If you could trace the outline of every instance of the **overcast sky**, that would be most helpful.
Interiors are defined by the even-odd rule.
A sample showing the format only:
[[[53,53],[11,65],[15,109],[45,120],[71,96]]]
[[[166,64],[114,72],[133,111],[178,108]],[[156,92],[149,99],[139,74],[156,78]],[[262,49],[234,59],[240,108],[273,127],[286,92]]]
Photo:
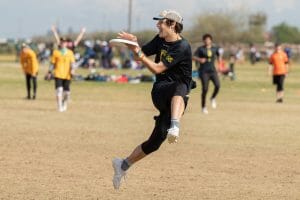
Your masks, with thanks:
[[[127,28],[128,0],[35,0],[0,0],[0,38],[7,37],[11,38],[20,37],[29,37],[35,35],[44,34],[50,29],[51,25],[57,23],[62,30],[67,31],[71,26],[74,31],[79,31],[82,26],[86,27],[87,31],[104,30],[112,30],[117,31]],[[185,27],[191,25],[195,17],[204,12],[212,12],[241,10],[246,13],[261,11],[265,12],[268,16],[268,28],[283,21],[293,25],[300,27],[300,16],[299,12],[300,4],[300,0],[253,0],[249,1],[235,0],[133,0],[133,9],[132,30],[139,30],[147,28],[151,28],[155,29],[155,24],[152,20],[152,17],[157,14],[160,10],[169,8],[178,10],[183,16]]]

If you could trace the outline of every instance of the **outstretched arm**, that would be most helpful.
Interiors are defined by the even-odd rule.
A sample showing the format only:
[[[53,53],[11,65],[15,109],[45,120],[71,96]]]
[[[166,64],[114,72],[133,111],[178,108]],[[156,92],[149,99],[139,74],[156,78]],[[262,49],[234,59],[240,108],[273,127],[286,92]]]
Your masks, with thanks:
[[[60,38],[56,28],[53,24],[51,28],[51,29],[54,35],[56,41],[59,46],[60,43]]]
[[[154,62],[150,59],[146,57],[139,46],[127,45],[130,50],[135,54],[135,59],[141,61],[151,72],[155,74],[159,74],[165,71],[167,68],[164,64],[163,62],[156,63]],[[132,41],[137,42],[137,38],[135,35],[128,33],[124,32],[120,32],[122,33],[119,33],[119,38],[128,40]]]
[[[82,28],[80,34],[79,34],[74,42],[74,45],[77,46],[79,44],[83,37],[86,31],[86,28]]]

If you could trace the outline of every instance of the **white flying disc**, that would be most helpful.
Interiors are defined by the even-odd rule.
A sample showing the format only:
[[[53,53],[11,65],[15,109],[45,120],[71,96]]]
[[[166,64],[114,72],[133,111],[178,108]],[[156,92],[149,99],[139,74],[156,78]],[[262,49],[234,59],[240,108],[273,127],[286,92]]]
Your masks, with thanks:
[[[114,46],[124,46],[122,47],[126,46],[126,44],[132,45],[135,46],[139,46],[137,42],[129,41],[131,40],[121,39],[112,39],[108,42]]]

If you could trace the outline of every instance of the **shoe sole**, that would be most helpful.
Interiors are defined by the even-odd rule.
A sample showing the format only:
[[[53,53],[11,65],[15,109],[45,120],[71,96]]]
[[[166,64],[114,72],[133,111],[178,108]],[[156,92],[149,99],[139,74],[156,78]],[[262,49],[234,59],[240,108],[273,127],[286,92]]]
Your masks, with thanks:
[[[167,137],[168,141],[170,144],[173,143],[177,143],[178,137],[180,137],[172,134],[168,134]]]

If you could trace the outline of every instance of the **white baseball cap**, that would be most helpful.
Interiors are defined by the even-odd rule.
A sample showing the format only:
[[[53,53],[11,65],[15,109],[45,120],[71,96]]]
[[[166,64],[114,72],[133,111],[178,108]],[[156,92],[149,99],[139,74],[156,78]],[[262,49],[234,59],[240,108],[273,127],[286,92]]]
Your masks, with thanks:
[[[153,16],[153,20],[158,20],[167,19],[172,20],[178,23],[182,24],[183,20],[182,16],[176,11],[167,9],[168,10],[164,10],[158,15],[160,16],[154,17]]]

